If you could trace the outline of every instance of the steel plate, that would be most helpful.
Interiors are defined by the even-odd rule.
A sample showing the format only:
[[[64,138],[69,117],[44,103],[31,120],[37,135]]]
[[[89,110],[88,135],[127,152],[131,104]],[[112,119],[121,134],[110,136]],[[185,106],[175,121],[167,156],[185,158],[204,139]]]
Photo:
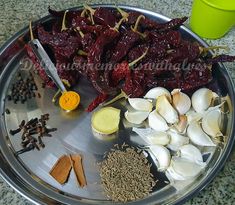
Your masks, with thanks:
[[[91,114],[86,113],[84,109],[96,95],[96,91],[92,88],[91,84],[84,79],[80,79],[78,85],[75,89],[81,96],[81,106],[78,111],[71,113],[67,113],[62,111],[51,102],[51,100],[56,91],[51,89],[40,89],[41,98],[36,98],[29,101],[25,104],[15,104],[10,101],[5,100],[11,84],[15,79],[16,73],[23,69],[21,72],[26,72],[24,68],[29,66],[24,48],[25,43],[28,41],[28,30],[26,27],[9,40],[0,50],[0,107],[2,114],[0,121],[1,130],[0,133],[0,172],[2,176],[13,188],[30,200],[37,204],[112,204],[104,195],[100,182],[99,174],[97,170],[97,162],[102,160],[104,152],[109,150],[115,143],[119,143],[125,140],[134,145],[141,142],[136,135],[133,134],[130,129],[122,127],[117,139],[110,141],[104,141],[94,138],[90,126],[90,122]],[[224,146],[219,146],[214,149],[206,150],[201,150],[205,154],[208,152],[212,153],[208,160],[209,162],[203,174],[192,181],[174,185],[166,183],[167,179],[164,174],[157,172],[155,166],[155,177],[161,179],[161,181],[150,196],[144,199],[134,202],[130,202],[127,204],[179,204],[191,197],[206,186],[213,179],[224,164],[232,148],[234,141],[234,103],[235,96],[234,91],[234,87],[226,69],[222,64],[218,64],[214,70],[214,74],[215,81],[213,85],[217,92],[223,96],[228,95],[231,100],[231,104],[229,113],[223,121],[223,130],[227,138]],[[39,151],[35,150],[16,157],[13,153],[21,148],[20,143],[20,135],[13,136],[9,135],[9,130],[16,128],[22,119],[29,119],[45,113],[50,113],[50,120],[48,124],[51,127],[57,127],[58,131],[54,133],[52,138],[43,138],[46,146],[43,150]],[[84,159],[84,168],[88,183],[88,186],[82,189],[77,186],[74,173],[72,173],[67,184],[62,186],[55,181],[48,173],[52,166],[60,156],[66,154],[79,153],[83,155]],[[159,22],[166,22],[169,18],[153,12],[138,8],[127,6],[119,6],[124,9],[138,11],[151,18]],[[184,38],[190,39],[198,42],[204,46],[208,46],[205,42],[187,28],[182,26],[180,30]],[[35,25],[39,23],[49,24],[52,18],[49,15],[32,24]],[[11,115],[4,114],[5,107],[11,110]],[[39,86],[41,80],[35,75],[36,82]],[[111,5],[94,5],[96,6],[114,7]],[[116,104],[119,108],[124,109],[122,104]]]

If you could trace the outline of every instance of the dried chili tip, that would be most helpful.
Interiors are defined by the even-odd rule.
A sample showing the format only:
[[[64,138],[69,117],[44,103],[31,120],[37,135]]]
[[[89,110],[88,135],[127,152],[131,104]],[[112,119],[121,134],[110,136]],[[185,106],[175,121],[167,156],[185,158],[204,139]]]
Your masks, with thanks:
[[[70,172],[72,168],[70,157],[66,155],[64,155],[60,157],[52,168],[49,173],[58,183],[63,184],[66,182],[67,182]]]
[[[107,94],[99,94],[90,104],[86,110],[87,112],[91,112],[98,106],[106,100],[107,100],[108,96]]]
[[[84,170],[82,162],[82,158],[81,155],[77,154],[75,155],[69,155],[70,161],[76,177],[78,183],[82,188],[87,185],[86,176],[85,178]]]

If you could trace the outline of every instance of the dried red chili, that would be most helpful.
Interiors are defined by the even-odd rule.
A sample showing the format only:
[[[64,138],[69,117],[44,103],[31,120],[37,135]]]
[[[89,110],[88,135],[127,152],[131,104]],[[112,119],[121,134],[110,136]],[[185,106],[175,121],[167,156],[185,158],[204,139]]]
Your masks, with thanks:
[[[37,33],[38,37],[42,44],[49,46],[52,50],[55,62],[59,65],[73,62],[75,65],[75,71],[66,71],[65,66],[57,67],[60,77],[64,78],[75,84],[78,78],[78,73],[87,77],[92,83],[95,89],[101,94],[92,107],[103,100],[107,94],[111,94],[116,93],[116,90],[122,88],[129,96],[142,96],[146,89],[156,86],[162,86],[172,89],[177,87],[183,90],[193,89],[199,86],[207,84],[212,80],[212,73],[209,66],[215,63],[220,62],[234,61],[235,57],[224,55],[213,57],[207,54],[209,49],[216,49],[219,47],[203,48],[198,44],[182,39],[179,28],[187,19],[187,17],[173,19],[165,23],[158,23],[144,16],[138,12],[126,12],[119,9],[97,8],[93,9],[86,5],[83,11],[76,11],[60,12],[49,9],[49,12],[55,17],[50,31],[45,31],[42,26],[38,26]],[[48,78],[30,49],[26,46],[29,56],[38,69],[40,75],[47,85],[52,86],[52,81]],[[148,52],[132,69],[128,63],[143,55],[148,47]],[[186,61],[187,70],[185,70],[179,65],[174,68],[167,69],[167,64],[178,64],[182,63]],[[116,25],[120,26],[122,21],[122,25],[119,30],[111,28]],[[102,63],[113,63],[107,67],[102,65]],[[81,56],[81,52],[86,55]],[[160,66],[155,64],[160,62]]]
[[[130,48],[131,49],[140,39],[140,35],[138,33],[131,31],[133,30],[129,30],[125,32],[121,37],[113,51],[113,53],[110,60],[112,63],[116,63],[121,61],[127,54]]]

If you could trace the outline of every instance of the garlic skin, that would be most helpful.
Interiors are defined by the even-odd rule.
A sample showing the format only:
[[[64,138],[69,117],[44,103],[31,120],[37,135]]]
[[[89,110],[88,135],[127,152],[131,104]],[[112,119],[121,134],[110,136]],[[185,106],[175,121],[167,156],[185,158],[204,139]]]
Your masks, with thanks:
[[[199,89],[193,93],[192,98],[192,106],[196,112],[201,113],[205,112],[209,107],[210,106],[213,99],[219,96],[211,90],[207,88],[201,88]]]
[[[190,123],[187,129],[187,134],[191,141],[195,144],[201,146],[216,146],[211,139],[206,133],[204,133],[201,127],[198,122],[194,121]]]
[[[171,171],[167,173],[171,173],[171,172],[175,173],[175,175],[173,174],[172,178],[174,178],[176,176],[177,179],[175,180],[186,180],[191,179],[199,175],[202,170],[205,167],[203,166],[202,166],[186,159],[178,157],[172,157],[171,163],[169,168],[170,170]]]
[[[140,111],[132,112],[126,111],[124,114],[125,117],[128,122],[135,124],[141,124],[146,118],[147,120],[147,118],[149,114],[149,112],[144,112]]]
[[[190,109],[191,105],[191,101],[189,97],[189,96],[182,92],[181,91],[180,89],[175,89],[171,92],[172,96],[172,103],[174,107],[178,112],[181,115],[183,115]]]
[[[150,89],[146,94],[144,97],[144,98],[153,99],[157,99],[159,96],[163,95],[167,96],[168,99],[171,103],[171,95],[169,91],[165,88],[161,87],[157,87]]]
[[[167,133],[169,134],[171,139],[169,144],[166,146],[173,151],[178,151],[181,146],[184,145],[189,144],[189,138],[182,135],[178,133],[171,130],[170,129]]]
[[[161,95],[163,96],[159,96],[156,102],[156,110],[167,122],[168,123],[173,124],[178,122],[179,118],[178,119],[178,114],[177,112],[172,106],[165,95]]]
[[[179,156],[180,157],[196,163],[202,165],[204,164],[202,155],[199,149],[196,147],[190,144],[186,145],[184,145],[180,147],[178,153],[177,153]]]
[[[202,119],[202,127],[204,131],[205,132],[209,135],[214,138],[219,136],[223,136],[220,129],[221,117],[221,113],[220,109],[214,109],[205,114],[203,118]]]
[[[157,160],[157,164],[156,162],[158,169],[158,171],[162,172],[163,171],[164,171],[169,167],[170,163],[171,157],[170,153],[168,149],[161,145],[153,145],[149,147],[149,152],[152,157],[152,158]]]
[[[186,129],[186,128],[188,124],[187,116],[185,115],[180,115],[179,118],[179,122],[176,124],[174,126],[178,132],[183,133],[181,134],[185,133]]]
[[[128,98],[128,101],[129,103],[135,110],[140,111],[147,112],[151,112],[153,107],[152,103],[149,100],[141,98]]]
[[[165,131],[169,129],[169,127],[166,122],[164,118],[160,115],[158,114],[156,110],[153,111],[149,114],[148,119],[149,127],[155,130],[156,131]]]

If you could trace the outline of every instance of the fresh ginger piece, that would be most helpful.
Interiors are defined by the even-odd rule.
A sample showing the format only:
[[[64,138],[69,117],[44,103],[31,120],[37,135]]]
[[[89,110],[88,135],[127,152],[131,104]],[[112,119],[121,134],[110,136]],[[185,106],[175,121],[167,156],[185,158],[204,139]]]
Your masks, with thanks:
[[[112,107],[106,107],[102,108],[93,114],[91,121],[92,125],[92,128],[96,130],[98,132],[104,134],[111,134],[116,132],[117,130],[118,132],[120,117],[120,110]]]

